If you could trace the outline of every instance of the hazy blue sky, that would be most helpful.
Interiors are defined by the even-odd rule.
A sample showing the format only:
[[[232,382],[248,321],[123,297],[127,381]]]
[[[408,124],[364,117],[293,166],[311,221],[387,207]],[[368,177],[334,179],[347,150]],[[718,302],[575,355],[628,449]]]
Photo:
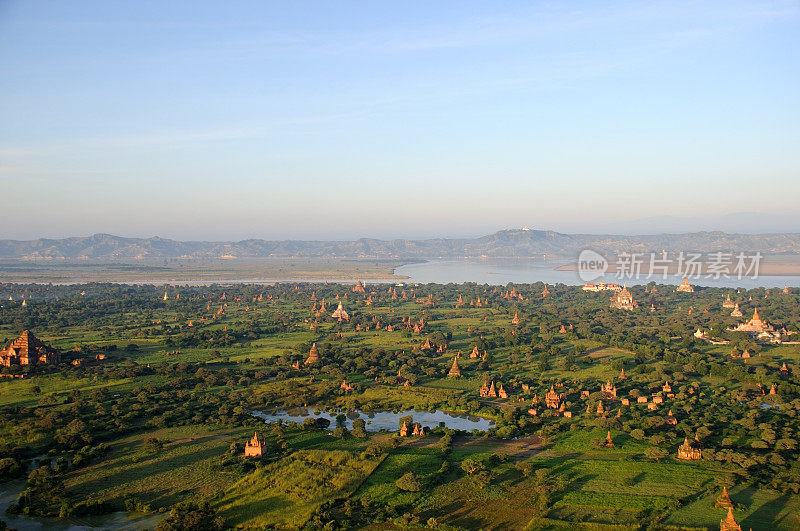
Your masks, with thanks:
[[[784,214],[800,214],[800,1],[682,2],[305,2],[27,1],[0,0],[0,238],[56,237],[94,233],[202,239],[379,237],[480,234],[520,226],[591,232],[621,221],[660,215],[712,217],[745,210]]]

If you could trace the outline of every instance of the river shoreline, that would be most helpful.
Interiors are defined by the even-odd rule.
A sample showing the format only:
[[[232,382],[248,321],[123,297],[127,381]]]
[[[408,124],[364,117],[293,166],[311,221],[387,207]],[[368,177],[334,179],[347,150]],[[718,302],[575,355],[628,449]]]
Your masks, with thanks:
[[[492,285],[525,284],[540,282],[547,284],[582,285],[585,281],[578,274],[575,260],[482,257],[474,259],[468,258],[397,261],[392,264],[351,261],[345,262],[350,271],[334,270],[302,271],[285,264],[288,270],[268,275],[259,273],[252,269],[217,269],[212,265],[190,271],[174,272],[155,271],[147,273],[115,270],[95,271],[89,275],[71,272],[65,277],[52,270],[50,276],[40,273],[26,274],[18,270],[10,273],[0,262],[0,280],[12,284],[37,284],[74,285],[95,282],[129,285],[184,286],[233,285],[239,284],[270,285],[284,283],[314,283],[349,284],[361,279],[366,285],[472,283]],[[734,277],[715,279],[705,268],[696,277],[688,279],[695,286],[745,288],[765,287],[769,288],[800,287],[800,257],[767,256],[761,261],[756,278],[745,276],[741,279]],[[675,263],[667,268],[666,275],[660,270],[654,275],[641,274],[637,276],[621,275],[617,263],[610,262],[604,275],[591,280],[639,285],[653,282],[678,285],[682,279]],[[646,272],[650,263],[642,265],[641,271]]]

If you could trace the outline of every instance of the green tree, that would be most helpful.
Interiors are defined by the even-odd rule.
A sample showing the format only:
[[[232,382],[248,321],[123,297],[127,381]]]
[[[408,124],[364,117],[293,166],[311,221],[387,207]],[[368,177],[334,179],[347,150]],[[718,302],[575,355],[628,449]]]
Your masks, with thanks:
[[[29,514],[40,516],[55,516],[59,514],[61,506],[67,502],[63,495],[64,485],[60,478],[49,466],[45,465],[33,471],[29,474],[25,489],[20,496],[20,505],[29,508]]]
[[[398,489],[409,492],[417,492],[421,490],[422,486],[421,482],[415,473],[411,471],[407,472],[396,481],[396,485]]]
[[[0,479],[14,478],[18,477],[22,475],[22,469],[17,461],[12,458],[9,457],[0,459]]]
[[[485,471],[485,465],[479,461],[469,458],[462,461],[461,467],[464,472],[469,475],[473,475],[481,471]]]
[[[353,427],[351,433],[354,437],[361,438],[365,438],[367,435],[366,429],[366,424],[364,420],[360,418],[356,418],[353,422]]]
[[[657,447],[653,446],[654,447],[649,447],[645,450],[644,454],[647,458],[657,460],[655,461],[659,462],[661,458],[665,458],[669,455],[667,451]]]
[[[164,447],[164,442],[155,437],[148,437],[144,442],[144,447],[147,452],[152,453],[156,453],[161,451]]]
[[[81,419],[74,419],[63,428],[56,431],[56,441],[62,444],[75,448],[81,447],[92,442],[92,437],[86,424]]]
[[[223,529],[223,519],[216,516],[215,512],[206,501],[201,506],[190,502],[181,502],[172,508],[168,517],[161,521],[156,527],[156,531],[214,531]]]

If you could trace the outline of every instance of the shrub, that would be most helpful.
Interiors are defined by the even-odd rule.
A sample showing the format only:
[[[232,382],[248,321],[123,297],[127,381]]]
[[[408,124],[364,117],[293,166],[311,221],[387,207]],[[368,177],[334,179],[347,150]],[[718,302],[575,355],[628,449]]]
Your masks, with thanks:
[[[515,464],[515,468],[525,477],[530,477],[533,472],[533,463],[530,461],[520,461]]]
[[[402,476],[396,481],[396,485],[398,489],[409,492],[417,492],[421,490],[422,486],[421,482],[417,476],[414,472],[409,471]]]
[[[160,522],[156,527],[156,531],[183,531],[192,529],[214,531],[223,529],[223,519],[215,516],[215,511],[211,508],[207,502],[201,505],[194,504],[189,502],[183,502],[174,506],[170,511],[169,516]]]
[[[365,427],[366,425],[364,419],[358,418],[353,421],[353,427],[351,433],[354,437],[361,438],[366,438],[367,434]]]
[[[124,500],[125,510],[129,512],[134,512],[147,513],[151,512],[151,506],[148,504],[143,504],[139,499],[131,497]]]
[[[0,479],[12,478],[16,478],[22,476],[22,470],[18,462],[14,459],[9,457],[0,459]]]
[[[155,437],[150,437],[145,440],[143,444],[146,451],[150,453],[156,453],[164,449],[164,442]]]
[[[366,448],[362,454],[362,458],[367,459],[374,459],[378,457],[383,454],[383,448],[376,444],[372,443],[368,444]]]

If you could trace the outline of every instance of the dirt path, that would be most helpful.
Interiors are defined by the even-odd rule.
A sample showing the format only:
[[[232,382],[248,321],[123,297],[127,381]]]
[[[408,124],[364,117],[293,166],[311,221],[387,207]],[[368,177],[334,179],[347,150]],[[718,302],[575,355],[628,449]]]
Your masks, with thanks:
[[[508,439],[488,438],[489,439],[461,438],[455,439],[453,443],[454,447],[477,447],[486,446],[517,460],[530,457],[540,452],[543,448],[543,444],[539,436],[512,439]]]

